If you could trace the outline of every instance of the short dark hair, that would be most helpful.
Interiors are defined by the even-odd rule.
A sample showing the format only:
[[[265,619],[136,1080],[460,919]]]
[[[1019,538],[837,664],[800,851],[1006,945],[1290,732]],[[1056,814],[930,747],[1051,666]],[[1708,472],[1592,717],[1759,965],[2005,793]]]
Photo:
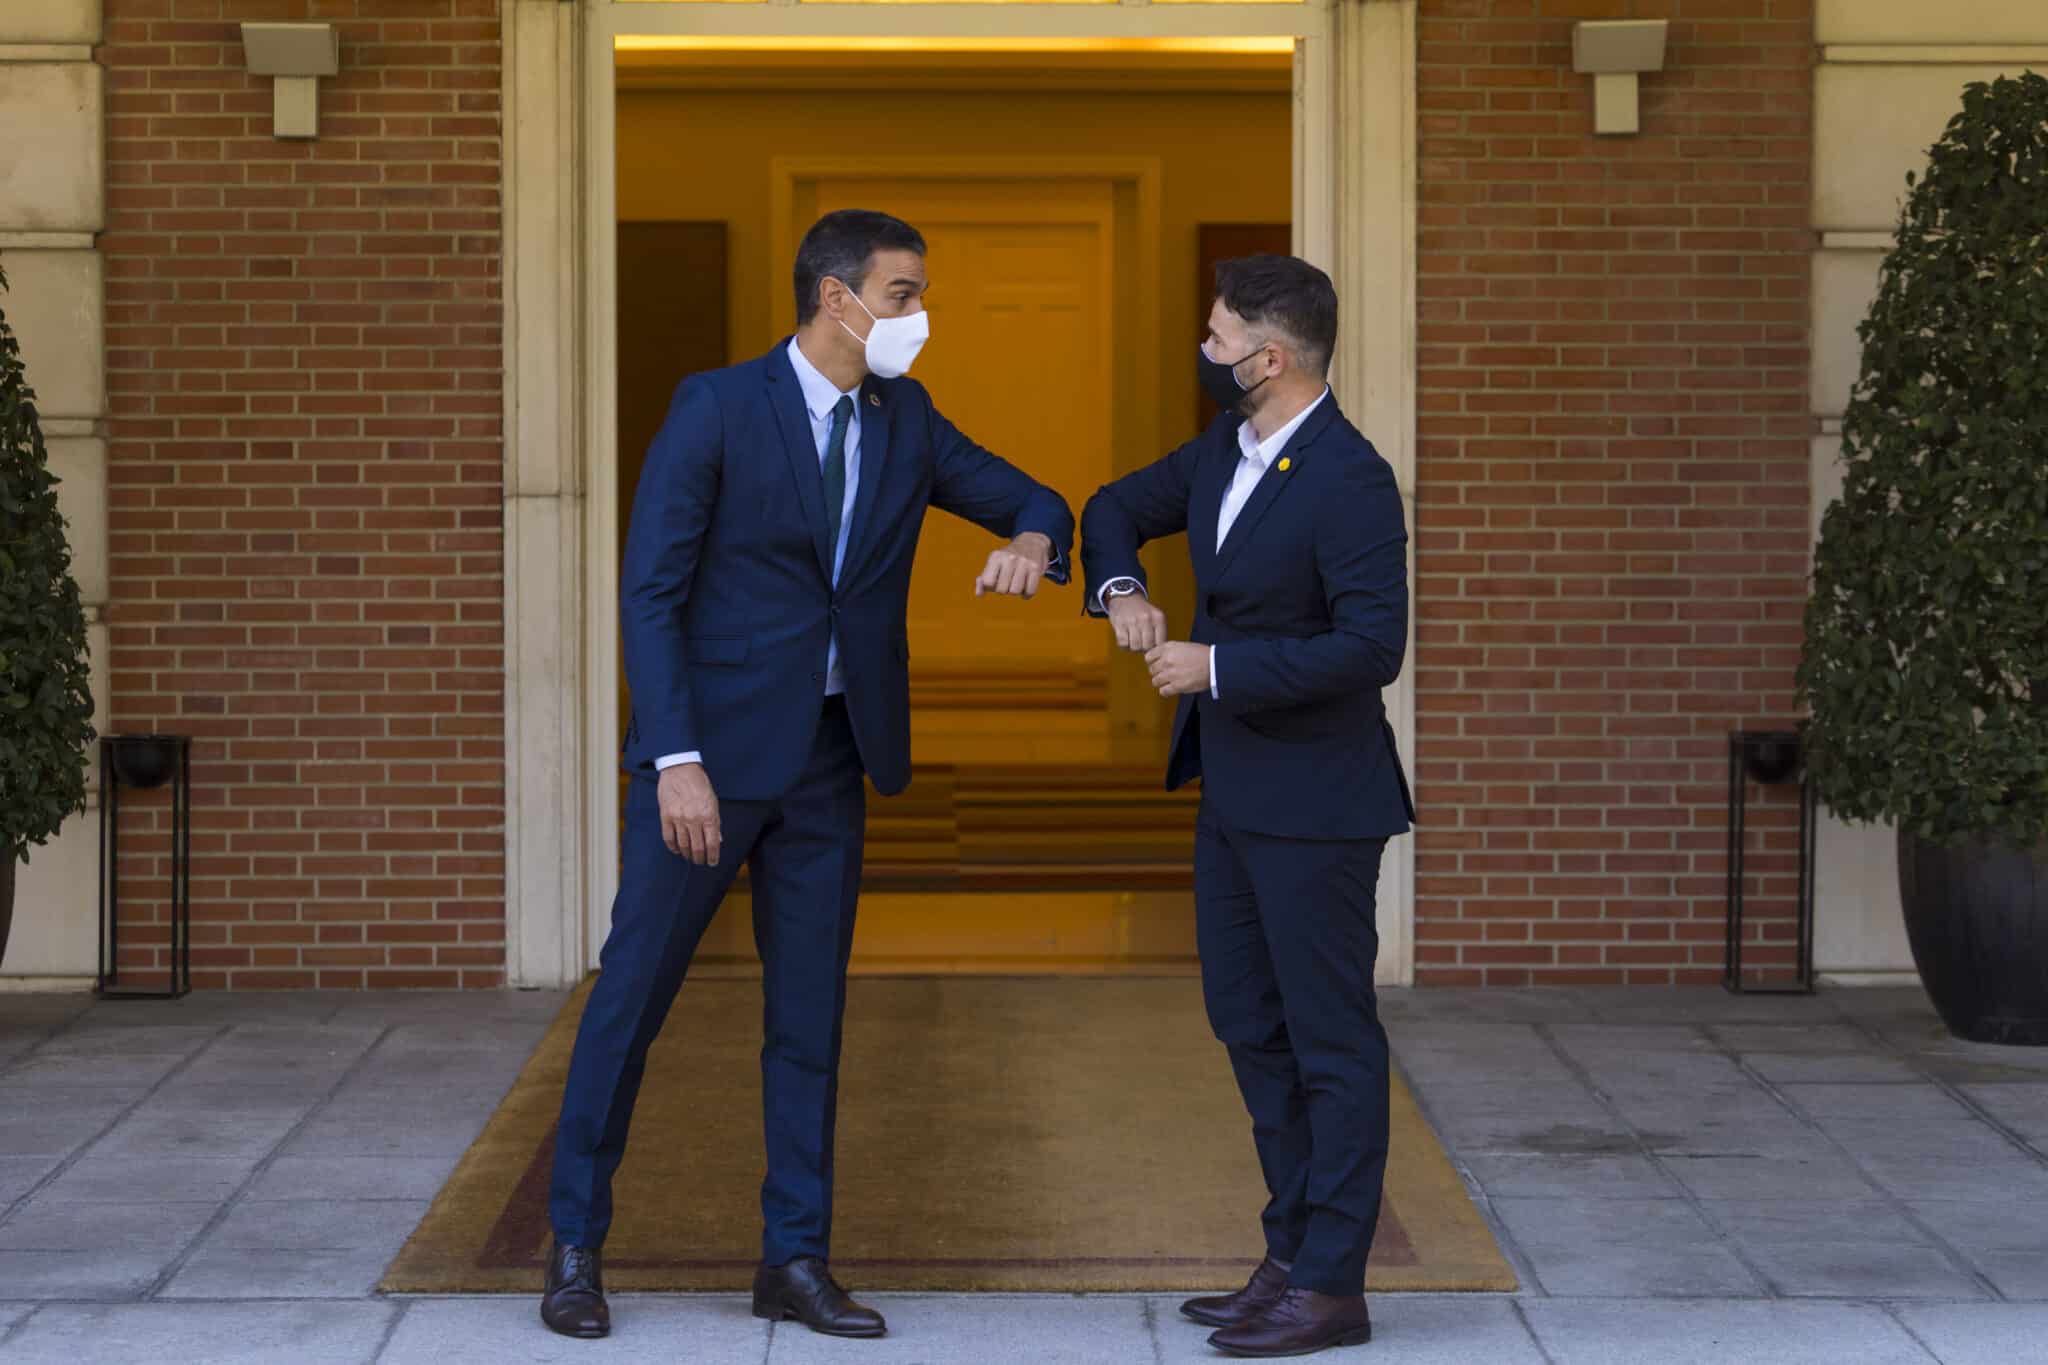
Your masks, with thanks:
[[[926,242],[917,230],[893,216],[877,211],[850,209],[826,214],[807,231],[798,249],[794,267],[794,284],[799,326],[809,323],[819,308],[819,287],[826,277],[836,278],[857,293],[862,289],[872,256],[882,250],[908,250],[921,257],[926,254]]]
[[[1336,341],[1338,320],[1337,295],[1326,273],[1298,257],[1277,255],[1254,255],[1220,262],[1216,268],[1214,296],[1250,326],[1271,329],[1295,344],[1301,364],[1326,375]]]

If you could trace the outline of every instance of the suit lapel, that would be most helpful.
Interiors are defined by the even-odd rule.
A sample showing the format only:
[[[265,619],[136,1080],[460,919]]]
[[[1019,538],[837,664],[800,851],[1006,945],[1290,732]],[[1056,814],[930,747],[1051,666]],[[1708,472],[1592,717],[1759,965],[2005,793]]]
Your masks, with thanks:
[[[1291,482],[1308,449],[1338,413],[1332,394],[1326,397],[1317,409],[1290,438],[1256,485],[1218,552],[1217,575],[1226,572],[1254,531],[1259,521]],[[1289,469],[1281,469],[1282,462],[1289,463]]]
[[[859,476],[846,556],[841,571],[841,582],[849,581],[873,539],[873,512],[885,470],[885,461],[889,443],[891,408],[878,382],[871,377],[864,382],[859,400],[861,424]]]
[[[768,394],[819,562],[828,584],[831,580],[832,547],[827,543],[822,472],[800,384],[788,356],[786,340],[769,353],[767,368]]]

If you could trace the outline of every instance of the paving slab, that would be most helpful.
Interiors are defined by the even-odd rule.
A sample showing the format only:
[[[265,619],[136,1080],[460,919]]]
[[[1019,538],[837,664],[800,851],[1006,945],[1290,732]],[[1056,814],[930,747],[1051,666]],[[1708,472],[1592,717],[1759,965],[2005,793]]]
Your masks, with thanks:
[[[1732,994],[1718,986],[1681,987],[1647,990],[1637,987],[1618,986],[1585,988],[1578,991],[1594,1019],[1602,1023],[1645,1026],[1684,1024],[1782,1024],[1809,1025],[1827,1020],[1836,1013],[1834,992],[1817,996]]]
[[[1880,1188],[1862,1174],[1850,1158],[1825,1149],[1812,1159],[1786,1159],[1764,1156],[1736,1155],[1723,1156],[1671,1154],[1662,1157],[1662,1168],[1696,1196],[1705,1199],[1813,1198],[1858,1200],[1876,1197]]]
[[[0,1281],[9,1297],[25,1300],[133,1299],[153,1288],[176,1253],[169,1249],[145,1251],[126,1246],[82,1251],[16,1250],[0,1249]]]
[[[1931,1120],[1967,1120],[1971,1112],[1943,1089],[1928,1082],[1911,1082],[1892,1084],[1801,1083],[1783,1086],[1783,1093],[1801,1112],[1825,1124],[1838,1120],[1862,1120],[1881,1123],[1920,1122]]]
[[[257,1158],[103,1156],[88,1152],[38,1195],[38,1202],[55,1204],[76,1203],[108,1203],[131,1204],[191,1202],[217,1205],[233,1195],[256,1169]]]
[[[1868,1053],[1873,1045],[1870,1035],[1859,1026],[1845,1023],[1769,1024],[1734,1024],[1713,1026],[1707,1035],[1724,1048],[1747,1057],[1756,1054],[1806,1054],[1835,1055]]]
[[[225,1159],[258,1159],[270,1153],[313,1108],[313,1098],[282,1108],[246,1108],[239,1112],[221,1112],[186,1095],[169,1104],[145,1103],[128,1116],[92,1148],[96,1156],[139,1158],[176,1155]]]
[[[371,1359],[397,1308],[381,1301],[360,1303],[232,1304],[187,1305],[158,1303],[107,1305],[51,1304],[41,1309],[5,1345],[9,1365],[78,1365],[82,1362],[187,1361],[218,1365],[356,1365]]]
[[[1975,1274],[1959,1267],[1945,1251],[1932,1246],[1861,1241],[1839,1242],[1815,1241],[1743,1245],[1749,1261],[1762,1273],[1776,1293],[1783,1296],[1890,1300],[1990,1298],[1989,1292]]]
[[[2048,1252],[2038,1247],[2022,1250],[2004,1250],[1968,1251],[1964,1254],[1976,1271],[1985,1277],[2003,1298],[2016,1301],[2048,1301]]]
[[[61,1164],[61,1158],[56,1156],[0,1157],[0,1214],[4,1214],[6,1207],[24,1196]]]
[[[53,1109],[45,1107],[17,1113],[12,1105],[0,1113],[0,1157],[65,1156],[99,1135],[127,1107],[119,1102],[92,1100]]]
[[[1901,1199],[1926,1199],[1992,1203],[2011,1201],[2031,1204],[2038,1209],[2048,1204],[2048,1168],[2006,1150],[1991,1158],[1960,1157],[1950,1162],[1930,1156],[1868,1158],[1862,1163],[1873,1181]]]
[[[376,1365],[495,1365],[515,1361],[539,1365],[713,1365],[761,1365],[768,1359],[770,1326],[751,1317],[748,1300],[737,1296],[617,1296],[612,1296],[613,1335],[598,1341],[571,1340],[554,1335],[539,1322],[536,1296],[412,1300],[404,1303],[404,1315]],[[882,1343],[842,1343],[839,1359],[866,1362],[870,1349]]]
[[[1900,1319],[1937,1355],[1943,1365],[2012,1365],[2042,1358],[2043,1343],[2048,1341],[2048,1304],[1908,1305],[1898,1309]]]
[[[1968,1085],[1962,1088],[1967,1097],[1980,1106],[1996,1121],[2024,1137],[2039,1143],[2048,1142],[2048,1085],[2032,1083],[1989,1083]]]
[[[1902,1059],[1886,1055],[1835,1053],[1831,1052],[1798,1053],[1759,1052],[1746,1055],[1743,1062],[1766,1080],[1780,1086],[1817,1082],[1857,1082],[1900,1083],[1923,1080],[1922,1073]]]
[[[1728,1247],[1708,1242],[1689,1247],[1565,1244],[1522,1245],[1523,1260],[1546,1295],[1639,1300],[1760,1297],[1769,1293],[1769,1286]]]
[[[1685,1190],[1657,1164],[1640,1155],[1536,1155],[1481,1152],[1461,1157],[1461,1164],[1492,1198],[1522,1197],[1596,1199],[1680,1198]]]
[[[430,1201],[437,1195],[459,1159],[453,1154],[430,1157],[277,1157],[245,1194],[248,1201],[386,1199]]]
[[[1110,1362],[1142,1362],[1154,1360],[1152,1331],[1147,1325],[1144,1301],[1136,1298],[968,1295],[921,1297],[875,1295],[870,1302],[889,1319],[889,1337],[857,1345],[860,1365],[1106,1365]],[[768,1358],[770,1365],[814,1365],[819,1362],[843,1363],[856,1353],[851,1344],[786,1324],[776,1326]]]
[[[68,1203],[52,1200],[47,1190],[20,1205],[0,1228],[0,1248],[17,1252],[121,1250],[173,1252],[189,1244],[218,1212],[219,1202],[183,1203],[145,1202]]]
[[[1636,1134],[1604,1113],[1592,1110],[1570,1117],[1552,1117],[1524,1114],[1505,1114],[1470,1117],[1438,1117],[1438,1131],[1445,1141],[1460,1151],[1531,1155],[1640,1155],[1643,1146]]]
[[[398,1248],[394,1245],[330,1250],[202,1246],[183,1263],[161,1293],[163,1299],[360,1299],[372,1296]]]
[[[1539,1365],[1543,1358],[1511,1301],[1499,1296],[1378,1295],[1370,1299],[1375,1333],[1369,1347],[1359,1351],[1335,1351],[1321,1358],[1335,1365],[1348,1365],[1352,1356],[1362,1365]],[[1225,1359],[1205,1343],[1211,1330],[1180,1316],[1177,1298],[1152,1300],[1154,1327],[1161,1348],[1160,1365],[1212,1365]]]
[[[116,1053],[81,1056],[50,1055],[40,1050],[14,1064],[0,1083],[11,1098],[29,1090],[97,1092],[102,1099],[111,1099],[124,1090],[137,1099],[187,1060],[176,1053]]]
[[[387,1247],[394,1253],[427,1212],[428,1200],[313,1200],[258,1202],[245,1201],[237,1205],[208,1237],[208,1247],[316,1251],[334,1251]]]
[[[188,1057],[220,1037],[223,1031],[220,1026],[165,1024],[108,1027],[99,1021],[101,1012],[96,1011],[77,1024],[51,1036],[33,1054],[39,1058],[71,1057],[88,1058],[149,1055]]]
[[[459,1117],[420,1118],[409,1114],[403,1122],[394,1122],[389,1109],[380,1114],[369,1109],[322,1112],[291,1138],[281,1151],[289,1156],[366,1156],[411,1157],[459,1156],[466,1151],[491,1115],[492,1105],[480,1103],[469,1113]]]
[[[1908,1205],[1917,1217],[1991,1282],[2004,1297],[2019,1300],[2048,1300],[2048,1228],[2039,1202],[2011,1201],[1970,1203],[1950,1201],[1914,1200]]]
[[[1823,1365],[1930,1365],[1926,1352],[1881,1309],[1874,1306],[1772,1302],[1622,1303],[1524,1301],[1521,1310],[1555,1365]]]

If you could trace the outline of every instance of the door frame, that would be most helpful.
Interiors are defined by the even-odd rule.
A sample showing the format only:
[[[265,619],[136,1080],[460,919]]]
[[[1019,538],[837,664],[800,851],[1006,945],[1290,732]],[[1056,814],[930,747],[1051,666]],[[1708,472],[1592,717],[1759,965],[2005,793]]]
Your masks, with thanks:
[[[1255,0],[1251,3],[796,3],[717,3],[713,0],[503,0],[503,174],[505,343],[506,977],[511,986],[568,986],[595,964],[617,881],[618,780],[615,759],[618,665],[616,557],[615,182],[616,42],[622,38],[852,42],[872,40],[1288,40],[1294,48],[1294,250],[1332,273],[1346,325],[1330,375],[1338,401],[1394,467],[1409,522],[1412,661],[1416,350],[1416,0]],[[1380,882],[1378,981],[1405,985],[1414,979],[1414,840],[1389,847]],[[1386,695],[1402,754],[1414,762],[1413,664]]]

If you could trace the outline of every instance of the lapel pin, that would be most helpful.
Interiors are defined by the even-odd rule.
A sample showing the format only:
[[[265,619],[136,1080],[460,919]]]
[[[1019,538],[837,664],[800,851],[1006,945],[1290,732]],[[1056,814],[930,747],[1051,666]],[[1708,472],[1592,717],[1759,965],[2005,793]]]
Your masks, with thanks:
[[[1283,457],[1278,463],[1278,470],[1283,473],[1288,472],[1291,468],[1291,458]]]
[[[881,400],[879,394],[871,392],[868,397],[869,406],[879,408],[881,405]]]

